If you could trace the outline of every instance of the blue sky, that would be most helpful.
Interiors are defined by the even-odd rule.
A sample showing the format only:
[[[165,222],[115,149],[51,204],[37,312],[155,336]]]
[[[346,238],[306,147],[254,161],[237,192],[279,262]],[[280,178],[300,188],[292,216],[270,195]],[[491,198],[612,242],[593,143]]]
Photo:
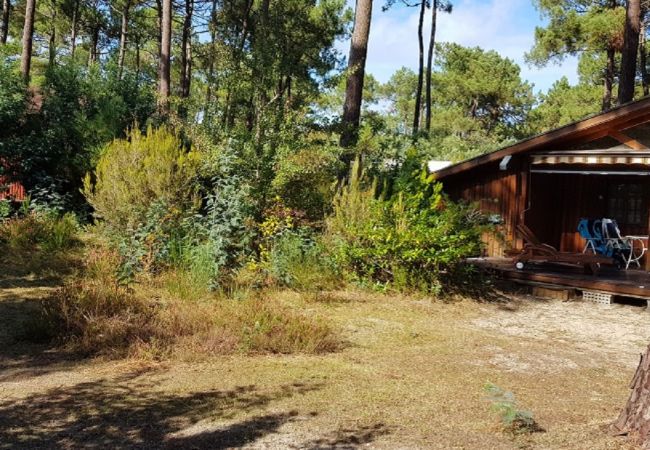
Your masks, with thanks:
[[[452,0],[454,7],[452,14],[439,14],[437,34],[437,41],[453,42],[466,46],[477,46],[498,51],[502,55],[513,59],[521,68],[522,78],[534,84],[535,91],[546,91],[554,81],[566,75],[572,83],[577,82],[577,62],[575,58],[569,58],[560,65],[551,64],[544,68],[528,67],[524,61],[524,53],[533,46],[535,26],[544,25],[538,11],[534,7],[531,0]],[[367,65],[367,70],[382,82],[386,82],[396,70],[403,66],[416,69],[418,61],[417,27],[418,15],[417,8],[409,8],[401,5],[399,0],[391,10],[382,13],[385,0],[374,0],[373,17]],[[339,44],[340,50],[347,54],[349,43],[343,42]],[[424,36],[428,36],[430,28],[428,26]],[[354,7],[354,0],[348,0],[349,4]]]

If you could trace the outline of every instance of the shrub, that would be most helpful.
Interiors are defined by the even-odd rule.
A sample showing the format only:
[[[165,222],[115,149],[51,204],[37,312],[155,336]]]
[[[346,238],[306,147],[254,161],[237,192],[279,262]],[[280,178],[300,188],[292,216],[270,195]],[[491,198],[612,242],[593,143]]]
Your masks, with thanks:
[[[531,412],[519,409],[514,394],[499,387],[493,384],[487,383],[484,388],[488,396],[488,400],[492,403],[492,409],[496,411],[500,416],[502,425],[505,431],[517,434],[537,432],[542,430],[535,420]]]
[[[365,186],[357,163],[347,186],[343,188],[335,200],[334,213],[328,224],[332,242],[339,244],[337,252],[340,263],[360,279],[401,289],[413,289],[439,294],[444,289],[454,289],[468,281],[467,276],[472,269],[462,263],[464,258],[478,254],[481,249],[481,235],[485,228],[482,217],[474,208],[449,201],[442,193],[442,186],[424,171],[398,178],[394,183],[395,194],[386,199],[376,196],[378,182]]]
[[[269,253],[267,262],[268,270],[273,279],[280,285],[300,290],[314,290],[331,289],[340,284],[340,277],[335,262],[320,242],[316,240],[307,233],[289,231],[282,234],[276,238]]]
[[[332,180],[336,178],[340,162],[338,156],[341,148],[324,137],[316,134],[307,136],[302,140],[284,145],[278,152],[276,159],[275,175],[271,184],[274,194],[282,199],[285,205],[293,209],[302,211],[312,221],[322,220],[331,211],[331,203],[334,192]],[[321,137],[320,141],[317,137]]]
[[[12,212],[12,206],[10,201],[5,199],[1,200],[0,201],[0,221],[2,221],[9,218]]]
[[[137,128],[132,130],[126,140],[116,140],[103,149],[93,176],[88,174],[84,181],[84,193],[88,201],[95,210],[95,215],[103,220],[109,228],[118,231],[137,228],[140,224],[146,221],[152,204],[165,205],[171,214],[186,210],[188,204],[192,204],[194,191],[192,187],[196,179],[199,156],[196,152],[185,150],[179,137],[164,127],[154,129],[150,127],[144,135]]]

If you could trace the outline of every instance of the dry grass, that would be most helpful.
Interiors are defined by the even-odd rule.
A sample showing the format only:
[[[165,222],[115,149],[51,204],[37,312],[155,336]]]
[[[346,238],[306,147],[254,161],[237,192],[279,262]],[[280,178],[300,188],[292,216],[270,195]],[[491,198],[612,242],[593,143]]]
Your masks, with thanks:
[[[40,337],[48,334],[57,339],[69,350],[85,355],[125,356],[160,359],[178,355],[195,358],[207,355],[220,355],[238,352],[249,353],[322,353],[336,350],[340,345],[331,327],[318,318],[304,315],[279,300],[260,293],[253,297],[237,301],[202,292],[195,297],[178,297],[178,289],[169,289],[171,280],[183,279],[183,275],[164,274],[162,279],[142,279],[140,283],[132,286],[121,286],[115,278],[115,269],[119,263],[118,255],[101,247],[94,247],[89,250],[82,275],[70,280],[44,303],[43,319],[33,323],[31,333]]]

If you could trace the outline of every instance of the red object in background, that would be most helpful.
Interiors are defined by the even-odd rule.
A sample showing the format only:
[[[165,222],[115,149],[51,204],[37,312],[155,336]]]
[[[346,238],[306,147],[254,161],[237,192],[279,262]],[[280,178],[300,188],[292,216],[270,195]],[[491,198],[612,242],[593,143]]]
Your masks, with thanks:
[[[0,176],[0,200],[9,199],[17,201],[24,201],[26,194],[24,187],[20,183],[16,182],[10,183],[6,186],[7,182],[4,177]]]

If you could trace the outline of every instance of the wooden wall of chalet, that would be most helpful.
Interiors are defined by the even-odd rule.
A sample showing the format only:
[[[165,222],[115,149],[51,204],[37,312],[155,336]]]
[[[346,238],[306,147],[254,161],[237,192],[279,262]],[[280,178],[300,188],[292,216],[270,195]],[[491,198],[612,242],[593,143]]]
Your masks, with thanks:
[[[478,204],[483,212],[500,216],[502,224],[498,226],[498,234],[492,234],[484,236],[486,247],[485,252],[486,256],[504,256],[505,250],[521,245],[515,234],[515,228],[518,222],[519,213],[525,204],[524,200],[526,187],[525,178],[527,169],[522,160],[513,159],[506,170],[500,170],[498,163],[488,164],[470,172],[463,172],[460,177],[454,176],[445,179],[443,183],[444,190],[454,201],[463,200]]]
[[[562,251],[579,252],[583,250],[585,241],[576,230],[580,218],[599,218],[611,216],[606,205],[611,184],[644,184],[643,203],[650,206],[650,180],[646,177],[529,173],[525,158],[521,158],[504,171],[500,170],[497,163],[486,165],[472,171],[463,172],[461,176],[452,176],[443,181],[444,190],[454,199],[477,203],[482,211],[488,214],[498,214],[502,220],[498,235],[485,236],[486,256],[503,256],[506,249],[521,248],[522,243],[514,231],[521,218],[540,240],[553,246]],[[628,235],[648,235],[647,217],[638,225],[625,224],[621,217],[611,217],[619,220],[622,233]]]
[[[581,175],[553,174],[538,174],[532,173],[529,191],[530,199],[530,208],[525,214],[525,222],[536,234],[540,240],[563,251],[572,252],[579,252],[583,250],[586,241],[577,232],[578,221],[583,217],[590,218],[610,217],[618,220],[623,235],[648,235],[647,216],[643,217],[641,223],[634,225],[625,222],[624,217],[613,217],[607,206],[609,194],[613,185],[630,185],[635,184],[643,186],[642,201],[647,206],[650,201],[650,185],[646,177],[630,176]]]

